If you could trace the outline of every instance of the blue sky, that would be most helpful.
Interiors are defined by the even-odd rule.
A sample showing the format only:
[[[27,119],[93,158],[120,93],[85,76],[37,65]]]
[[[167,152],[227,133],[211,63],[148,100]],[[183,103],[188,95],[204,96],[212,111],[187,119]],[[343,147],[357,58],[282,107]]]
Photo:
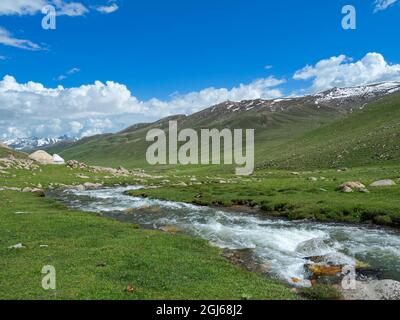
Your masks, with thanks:
[[[52,136],[66,133],[79,136],[116,130],[136,122],[153,120],[173,113],[190,113],[227,99],[238,100],[245,98],[272,98],[323,90],[335,85],[342,86],[389,80],[400,80],[399,29],[400,1],[392,0],[333,0],[325,1],[305,0],[301,1],[235,0],[152,0],[141,1],[121,0],[68,1],[62,0],[20,0],[21,7],[12,0],[2,0],[0,6],[0,80],[0,138],[29,135]],[[54,5],[58,13],[56,30],[44,30],[41,25],[43,15],[40,11],[41,6],[47,3]],[[352,4],[357,10],[357,30],[343,30],[341,9],[346,4]]]

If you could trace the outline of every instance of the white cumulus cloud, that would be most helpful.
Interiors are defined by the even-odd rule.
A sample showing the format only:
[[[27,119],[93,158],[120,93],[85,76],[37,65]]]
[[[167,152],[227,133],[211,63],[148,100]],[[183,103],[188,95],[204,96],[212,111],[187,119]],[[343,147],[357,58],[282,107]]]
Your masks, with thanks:
[[[265,99],[282,97],[282,93],[278,86],[286,81],[271,77],[254,81],[248,84],[241,84],[230,89],[224,88],[207,88],[201,91],[184,94],[174,94],[168,100],[163,100],[154,98],[146,101],[141,101],[133,95],[125,85],[110,81],[104,83],[97,81],[93,84],[70,88],[59,86],[55,88],[46,88],[43,84],[31,81],[26,83],[19,83],[13,76],[5,76],[0,82],[0,135],[10,136],[24,133],[41,132],[42,137],[48,134],[54,135],[68,133],[84,136],[122,129],[137,122],[156,120],[162,117],[177,114],[189,114],[227,100],[236,101],[261,98]],[[10,131],[10,126],[16,130]]]
[[[118,10],[119,8],[119,6],[115,3],[110,4],[112,5],[106,6],[99,6],[95,7],[96,10],[101,13],[105,14],[109,14],[114,12]]]
[[[0,0],[0,15],[33,15],[41,11],[42,8],[46,5],[53,5],[57,10],[57,15],[78,16],[83,15],[89,11],[81,2],[77,2],[61,0]]]
[[[0,44],[2,44],[6,46],[16,47],[17,48],[34,51],[41,50],[42,48],[37,44],[29,40],[18,39],[13,36],[9,31],[2,27],[0,27]]]
[[[376,53],[367,53],[361,60],[353,62],[352,59],[344,55],[336,56],[320,61],[313,66],[307,66],[295,73],[293,77],[296,80],[312,80],[312,86],[311,91],[315,92],[322,91],[335,87],[345,87],[363,85],[376,82],[393,81],[400,81],[400,64],[391,64],[386,61],[382,54]]]

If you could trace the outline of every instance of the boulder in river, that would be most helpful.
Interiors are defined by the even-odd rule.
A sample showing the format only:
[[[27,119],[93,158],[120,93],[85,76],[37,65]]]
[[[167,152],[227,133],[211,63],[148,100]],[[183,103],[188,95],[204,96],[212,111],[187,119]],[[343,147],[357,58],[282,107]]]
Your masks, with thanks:
[[[103,187],[103,185],[99,183],[93,183],[87,182],[83,184],[84,188],[87,190],[95,190]]]
[[[330,250],[329,241],[329,240],[321,238],[315,238],[303,242],[298,245],[296,249],[296,252],[306,257],[315,256],[319,256],[323,255],[328,251]]]
[[[179,228],[174,226],[164,226],[159,229],[161,230],[168,233],[174,234],[178,234],[183,232],[182,229]]]

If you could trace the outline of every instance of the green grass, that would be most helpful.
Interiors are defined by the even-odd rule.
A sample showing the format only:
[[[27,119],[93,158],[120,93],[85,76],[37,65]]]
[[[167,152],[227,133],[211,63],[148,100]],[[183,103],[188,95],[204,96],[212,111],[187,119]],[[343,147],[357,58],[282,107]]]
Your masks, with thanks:
[[[245,296],[254,299],[296,299],[287,287],[273,280],[251,273],[231,264],[220,256],[220,250],[212,247],[205,241],[181,235],[172,235],[158,231],[139,230],[133,225],[121,223],[92,214],[73,211],[53,201],[30,194],[0,190],[0,299],[240,299]],[[2,180],[0,185],[19,187],[40,183],[45,186],[56,182],[70,184],[78,181],[72,174],[77,173],[62,166],[43,166],[41,172],[13,171],[18,177]],[[57,291],[44,291],[41,286],[42,277],[41,270],[44,265],[54,265],[57,273]],[[17,250],[7,248],[21,242],[27,248]],[[135,288],[133,294],[125,291],[129,284]],[[123,182],[120,178],[108,183]],[[48,244],[48,249],[39,247]],[[97,178],[92,174],[92,182]]]
[[[133,191],[132,195],[186,202],[201,205],[231,206],[244,205],[267,215],[295,219],[357,223],[370,222],[385,226],[400,227],[400,148],[398,143],[400,132],[400,94],[383,99],[349,115],[339,114],[302,106],[287,112],[267,113],[247,112],[244,117],[207,119],[198,114],[186,119],[183,127],[256,128],[256,161],[259,167],[251,177],[237,177],[233,175],[233,166],[177,166],[149,167],[143,157],[149,144],[144,141],[145,133],[152,127],[165,127],[166,123],[158,123],[147,126],[140,126],[122,133],[88,138],[71,145],[52,147],[67,159],[76,159],[93,164],[110,166],[141,167],[162,177],[145,179],[123,178],[105,179],[105,175],[70,169],[63,166],[43,166],[39,172],[8,170],[8,174],[0,174],[0,186],[21,187],[41,184],[45,189],[52,183],[74,184],[87,182],[101,182],[107,185],[120,184],[142,184],[158,188]],[[209,246],[205,241],[153,231],[137,230],[134,226],[113,221],[90,214],[72,211],[51,201],[28,194],[0,190],[0,298],[41,299],[238,299],[249,296],[255,299],[292,299],[296,297],[283,285],[235,267],[222,258],[218,249]],[[343,193],[336,191],[337,186],[348,181],[359,181],[366,185],[381,179],[394,179],[398,185],[385,188],[369,188],[370,193]],[[41,269],[47,263],[57,268],[58,293],[49,293],[40,289]],[[28,248],[15,251],[7,247],[21,242]],[[132,295],[123,291],[130,283],[136,288]],[[309,292],[311,298],[326,295],[324,289],[320,292]],[[89,176],[89,180],[76,178],[77,172]],[[0,156],[8,155],[10,151],[0,147]],[[346,172],[337,172],[337,167],[349,167]],[[45,249],[38,248],[42,243],[50,246]],[[98,267],[98,263],[105,263],[105,267]],[[296,175],[290,171],[300,171]]]
[[[292,168],[305,170],[310,169],[367,166],[375,166],[381,164],[398,164],[400,159],[400,95],[394,95],[370,104],[362,110],[358,110],[329,124],[305,133],[300,137],[274,148],[267,149],[259,148],[259,164],[264,161],[264,165],[288,169]]]
[[[10,155],[12,155],[17,158],[25,158],[28,156],[24,153],[20,152],[7,148],[3,147],[0,145],[0,158],[6,157]]]
[[[335,221],[355,223],[366,222],[372,222],[376,224],[398,226],[400,215],[400,185],[384,188],[369,188],[370,193],[355,192],[347,194],[339,192],[335,189],[341,184],[350,181],[360,181],[367,186],[376,180],[387,179],[393,179],[399,183],[400,171],[400,166],[384,166],[380,167],[368,167],[354,168],[344,172],[338,172],[334,170],[318,170],[301,172],[297,175],[293,175],[290,171],[276,170],[259,170],[253,176],[246,178],[240,178],[229,175],[213,175],[205,168],[195,171],[181,171],[180,176],[175,174],[170,183],[164,187],[153,189],[131,191],[130,194],[135,195],[205,205],[212,205],[229,207],[233,205],[244,205],[257,208],[269,215],[284,217],[297,220],[304,219],[323,221]],[[192,174],[196,176],[201,185],[189,185]],[[189,186],[173,186],[178,181],[183,181]],[[315,177],[319,181],[310,181],[309,177]],[[225,184],[220,183],[221,179],[229,182]]]

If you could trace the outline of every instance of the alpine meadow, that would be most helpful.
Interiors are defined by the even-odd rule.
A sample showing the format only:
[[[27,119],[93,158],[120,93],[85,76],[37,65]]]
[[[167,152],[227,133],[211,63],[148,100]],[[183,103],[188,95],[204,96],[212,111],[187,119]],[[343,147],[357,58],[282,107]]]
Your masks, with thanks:
[[[287,1],[280,3],[259,0],[243,1],[132,1],[2,0],[0,6],[0,300],[127,300],[150,316],[188,318],[200,315],[216,317],[249,317],[256,307],[266,308],[270,300],[284,300],[284,306],[309,300],[400,300],[400,59],[394,39],[399,37],[398,19],[400,1],[353,0],[351,4],[339,2]],[[153,300],[155,304],[142,304],[143,300]]]

